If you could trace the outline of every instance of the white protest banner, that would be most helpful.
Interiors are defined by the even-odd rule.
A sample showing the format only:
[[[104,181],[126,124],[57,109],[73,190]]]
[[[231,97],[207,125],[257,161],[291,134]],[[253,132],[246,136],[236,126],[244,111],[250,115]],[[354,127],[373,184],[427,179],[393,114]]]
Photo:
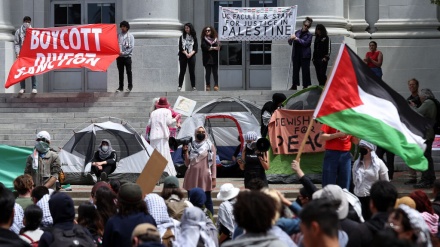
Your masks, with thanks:
[[[219,28],[218,32],[220,41],[263,41],[288,39],[295,31],[295,27],[297,14],[297,6],[287,7],[239,8],[229,8],[220,6],[219,11]]]

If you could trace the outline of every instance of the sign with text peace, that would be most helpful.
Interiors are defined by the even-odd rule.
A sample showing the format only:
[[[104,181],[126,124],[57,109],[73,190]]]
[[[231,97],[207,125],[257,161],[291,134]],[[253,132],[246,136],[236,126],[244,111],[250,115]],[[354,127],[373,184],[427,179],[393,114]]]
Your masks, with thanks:
[[[120,51],[117,36],[117,27],[113,24],[93,24],[86,25],[46,28],[27,28],[24,40],[19,56],[11,68],[8,78],[5,84],[5,89],[23,80],[28,77],[44,73],[52,70],[66,68],[76,68],[85,67],[95,71],[105,71],[108,67],[119,55]]]
[[[219,40],[224,41],[263,41],[287,39],[295,32],[295,26],[297,14],[297,6],[285,7],[241,8],[229,8],[220,6],[219,11],[219,31],[218,29]]]
[[[307,130],[311,120],[313,123],[310,133],[305,144],[303,153],[308,153],[321,152],[325,151],[324,147],[324,143],[320,143],[318,139],[321,132],[321,128],[322,124],[313,119],[313,110],[294,110],[278,109],[273,114],[268,125],[270,142],[274,154],[293,154],[297,153]]]

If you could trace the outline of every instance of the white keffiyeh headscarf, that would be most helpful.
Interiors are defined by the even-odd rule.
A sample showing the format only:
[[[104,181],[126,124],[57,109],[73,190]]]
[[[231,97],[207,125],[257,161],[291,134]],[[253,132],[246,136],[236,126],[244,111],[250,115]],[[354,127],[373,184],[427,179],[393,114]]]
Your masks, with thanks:
[[[209,153],[208,154],[208,164],[210,168],[213,164],[212,149],[211,151],[212,144],[208,137],[208,134],[203,126],[200,126],[195,129],[195,136],[198,129],[201,128],[205,131],[205,139],[201,141],[200,142],[196,140],[191,143],[191,149],[189,154],[189,158],[190,160],[198,158],[198,156],[205,153],[206,152],[211,152]]]
[[[373,144],[362,139],[359,143],[359,147],[365,147],[371,150],[370,152],[371,156],[371,164],[375,174],[378,174],[380,170],[380,159],[375,152],[377,147]],[[358,158],[355,162],[353,169],[355,171],[358,184],[361,184],[364,177],[364,175],[365,169],[359,169],[359,166],[363,165],[363,161],[360,160],[361,156],[360,154]]]
[[[217,247],[214,241],[211,237],[207,226],[205,213],[198,207],[189,207],[191,208],[186,208],[182,216],[181,221],[181,235],[177,238],[175,243],[173,243],[173,246],[197,246],[200,237],[203,242],[205,247]]]
[[[168,223],[172,221],[167,211],[167,207],[165,203],[164,199],[157,194],[153,193],[151,193],[146,195],[144,199],[146,203],[148,211],[156,221],[157,225],[162,225],[160,224]]]
[[[399,207],[401,209],[405,212],[410,222],[410,224],[414,232],[414,233],[417,237],[416,243],[417,245],[415,246],[421,246],[432,247],[432,245],[430,237],[430,232],[428,227],[426,223],[421,214],[417,211],[404,204],[400,204]]]

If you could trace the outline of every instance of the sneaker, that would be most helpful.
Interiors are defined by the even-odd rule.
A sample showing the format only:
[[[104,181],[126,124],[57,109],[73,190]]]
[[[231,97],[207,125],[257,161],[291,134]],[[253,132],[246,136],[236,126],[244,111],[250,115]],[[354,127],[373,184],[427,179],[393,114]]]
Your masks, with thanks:
[[[124,90],[120,88],[119,88],[115,91],[118,92],[122,92]]]
[[[181,87],[178,87],[177,90],[179,93],[181,91]]]
[[[23,94],[25,91],[25,89],[20,89],[19,94]]]
[[[102,172],[100,176],[100,181],[107,181],[107,177],[108,179],[107,174],[106,172]]]
[[[37,89],[32,89],[32,94],[37,94]]]
[[[292,85],[292,87],[288,90],[297,90],[297,85]]]
[[[198,88],[194,87],[193,86],[192,91],[197,91],[197,89]]]
[[[126,91],[127,92],[131,92],[132,89],[131,88],[127,88]]]
[[[417,184],[413,185],[413,188],[418,189],[428,189],[433,188],[433,182],[423,181],[422,181]]]
[[[219,87],[217,85],[215,86],[214,87],[214,91],[219,91]]]
[[[65,184],[67,185],[63,185],[62,188],[63,189],[66,191],[72,191],[71,185],[69,184]]]
[[[206,86],[206,91],[211,91],[211,89],[209,85]]]
[[[97,182],[97,178],[95,174],[90,173],[89,172],[86,176],[88,180],[89,181],[93,181],[93,183],[96,183]]]
[[[416,184],[417,184],[417,179],[415,178],[411,179],[410,179],[404,182],[405,185]]]

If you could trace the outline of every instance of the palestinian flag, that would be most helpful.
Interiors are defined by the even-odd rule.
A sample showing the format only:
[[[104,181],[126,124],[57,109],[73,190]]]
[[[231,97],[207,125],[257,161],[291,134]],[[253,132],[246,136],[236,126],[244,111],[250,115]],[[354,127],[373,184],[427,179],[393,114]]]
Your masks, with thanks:
[[[428,163],[423,154],[426,147],[424,137],[427,129],[432,128],[431,122],[413,110],[405,99],[374,74],[371,70],[346,44],[342,44],[330,78],[325,87],[313,116],[317,120],[334,128],[346,133],[368,141],[384,148],[401,157],[411,168],[423,171],[427,169]]]

